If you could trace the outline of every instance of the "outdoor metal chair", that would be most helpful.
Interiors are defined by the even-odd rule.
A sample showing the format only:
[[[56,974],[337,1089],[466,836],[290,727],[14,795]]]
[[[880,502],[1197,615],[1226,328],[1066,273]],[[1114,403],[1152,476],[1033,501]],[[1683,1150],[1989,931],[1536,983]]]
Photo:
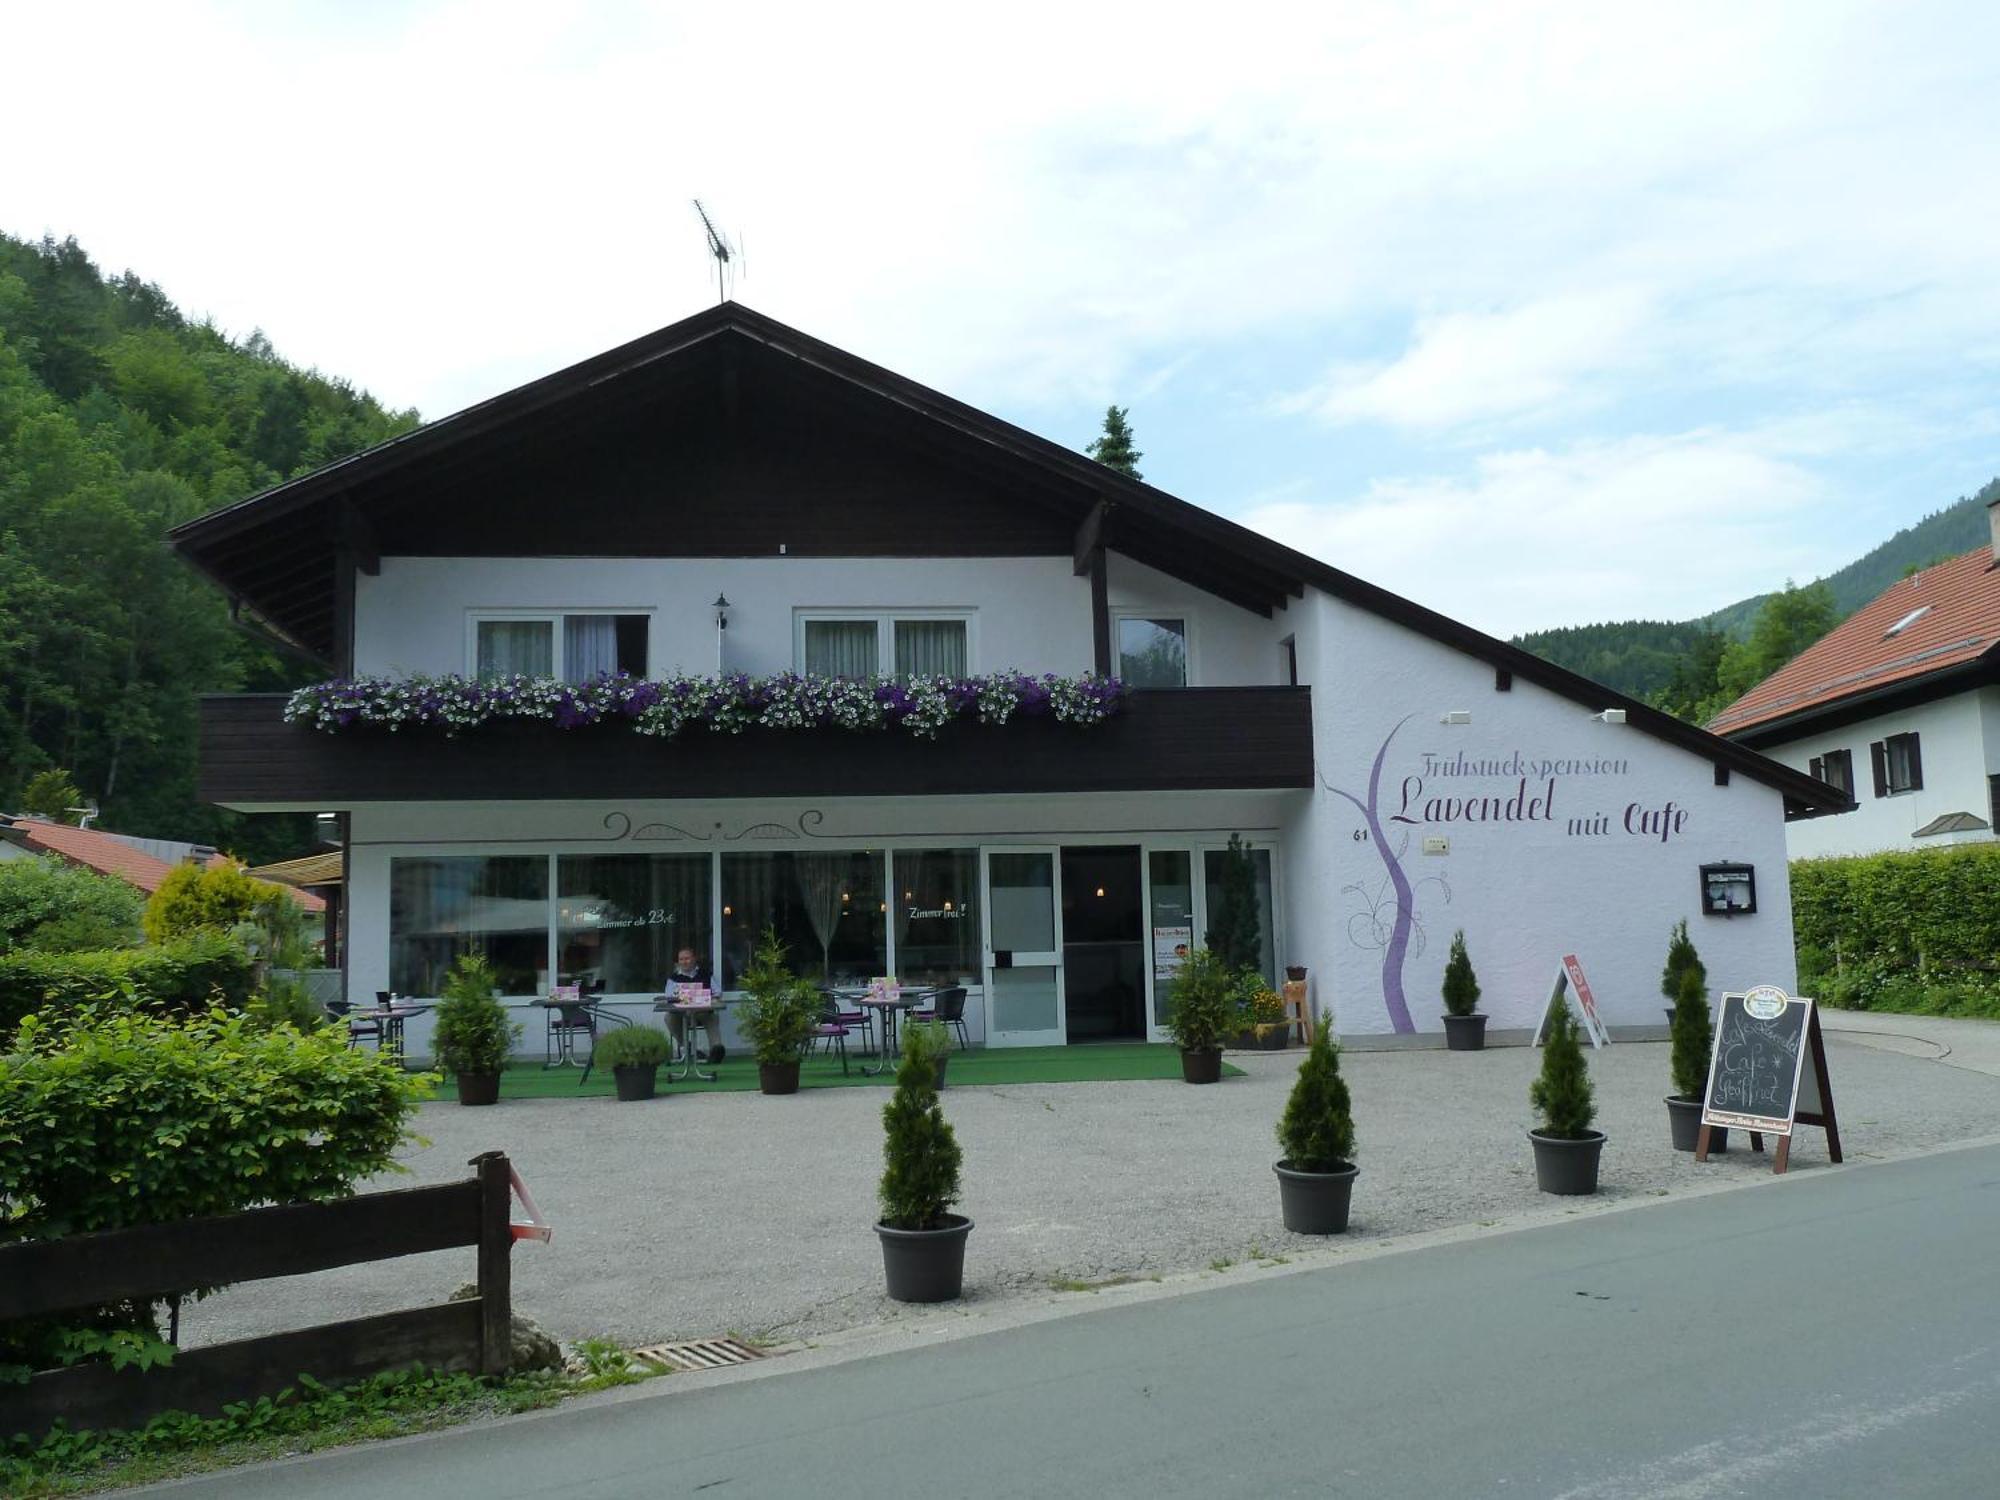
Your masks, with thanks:
[[[814,1044],[824,1043],[828,1049],[836,1052],[840,1060],[843,1076],[849,1073],[846,1043],[849,1028],[838,1019],[839,1010],[837,1001],[829,994],[822,992],[822,1005],[819,1022],[814,1033]]]
[[[332,1020],[344,1022],[348,1030],[348,1050],[358,1050],[363,1040],[370,1040],[379,1050],[383,1039],[383,1025],[380,1018],[354,1015],[352,1002],[344,999],[331,999],[324,1002],[325,1011]]]
[[[558,1066],[581,1064],[587,1072],[594,1057],[594,1048],[597,1031],[597,1012],[593,997],[603,986],[599,980],[594,989],[590,981],[579,983],[577,999],[552,1005],[545,1012],[545,1070]],[[576,1056],[579,1037],[587,1039],[585,1055],[580,1059]]]
[[[832,1009],[831,1022],[844,1028],[845,1034],[859,1034],[863,1044],[862,1050],[873,1056],[876,1051],[874,1036],[874,1017],[866,1008],[858,1007],[851,1010],[842,1009],[841,997],[836,991],[822,989],[822,998],[830,1003]]]
[[[958,1037],[961,1049],[969,1049],[969,1040],[964,1015],[968,992],[964,987],[956,986],[934,992],[929,1009],[916,1010],[912,1015],[914,1021],[940,1021],[953,1029]]]

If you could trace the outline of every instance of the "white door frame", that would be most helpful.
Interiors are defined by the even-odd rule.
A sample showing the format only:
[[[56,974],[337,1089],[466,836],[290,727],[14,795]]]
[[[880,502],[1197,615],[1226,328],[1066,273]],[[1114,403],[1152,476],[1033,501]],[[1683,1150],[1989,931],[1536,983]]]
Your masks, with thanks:
[[[982,944],[982,974],[985,990],[986,1045],[995,1047],[1067,1044],[1062,919],[1060,845],[1011,845],[981,846]],[[991,862],[995,854],[1039,856],[1049,860],[1054,948],[1049,952],[1010,950],[1009,968],[1049,968],[1053,974],[1057,999],[1055,1028],[1051,1031],[1005,1032],[997,1027],[998,993],[992,931],[993,912]]]

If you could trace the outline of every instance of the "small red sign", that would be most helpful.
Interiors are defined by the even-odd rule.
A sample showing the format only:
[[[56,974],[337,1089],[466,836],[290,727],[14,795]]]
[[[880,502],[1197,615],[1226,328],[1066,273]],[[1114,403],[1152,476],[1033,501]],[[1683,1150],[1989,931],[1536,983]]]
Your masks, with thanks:
[[[1595,1025],[1600,1023],[1592,992],[1575,955],[1564,955],[1562,961],[1572,989],[1581,1008]]]

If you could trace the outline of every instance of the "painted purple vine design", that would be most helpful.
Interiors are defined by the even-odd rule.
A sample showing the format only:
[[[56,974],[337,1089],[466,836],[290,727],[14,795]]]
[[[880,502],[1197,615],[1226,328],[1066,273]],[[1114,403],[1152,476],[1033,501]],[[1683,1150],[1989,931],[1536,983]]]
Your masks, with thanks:
[[[1329,790],[1351,802],[1364,817],[1371,843],[1382,860],[1395,895],[1395,914],[1381,964],[1384,1003],[1395,1033],[1412,1033],[1416,1030],[1405,995],[1403,971],[1416,923],[1414,889],[1386,835],[1378,813],[1379,783],[1389,747],[1410,716],[1405,716],[1388,734],[1375,755],[1368,780],[1366,801],[1321,779]]]

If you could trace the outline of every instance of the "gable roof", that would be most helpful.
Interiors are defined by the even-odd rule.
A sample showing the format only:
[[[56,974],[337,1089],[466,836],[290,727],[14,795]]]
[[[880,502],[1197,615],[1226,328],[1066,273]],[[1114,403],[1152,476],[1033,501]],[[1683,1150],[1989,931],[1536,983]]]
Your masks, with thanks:
[[[1804,652],[1717,714],[1707,727],[1723,735],[1768,745],[1802,732],[1962,690],[2000,678],[2000,575],[1990,548],[1982,547],[1898,581]]]
[[[427,480],[476,463],[481,447],[506,444],[518,455],[546,437],[572,438],[592,410],[656,411],[658,403],[719,390],[722,411],[732,410],[742,386],[762,379],[840,406],[842,420],[869,421],[952,464],[1003,477],[1022,505],[1053,511],[1074,531],[1078,555],[1092,541],[1265,616],[1313,586],[1595,710],[1622,707],[1635,728],[1783,791],[1789,818],[1844,811],[1855,805],[1849,795],[1113,469],[741,306],[726,302],[644,337],[175,528],[168,535],[176,549],[276,632],[324,661],[332,661],[341,602],[334,560],[341,548],[365,560],[373,555],[375,531],[424,495]]]
[[[69,863],[120,879],[150,896],[177,865],[139,849],[119,835],[100,829],[86,829],[30,816],[0,818],[0,833],[14,844],[33,853],[53,855]],[[320,912],[326,908],[323,898],[306,890],[293,889],[289,892],[303,911]],[[210,868],[230,862],[225,855],[211,852],[201,863]]]

